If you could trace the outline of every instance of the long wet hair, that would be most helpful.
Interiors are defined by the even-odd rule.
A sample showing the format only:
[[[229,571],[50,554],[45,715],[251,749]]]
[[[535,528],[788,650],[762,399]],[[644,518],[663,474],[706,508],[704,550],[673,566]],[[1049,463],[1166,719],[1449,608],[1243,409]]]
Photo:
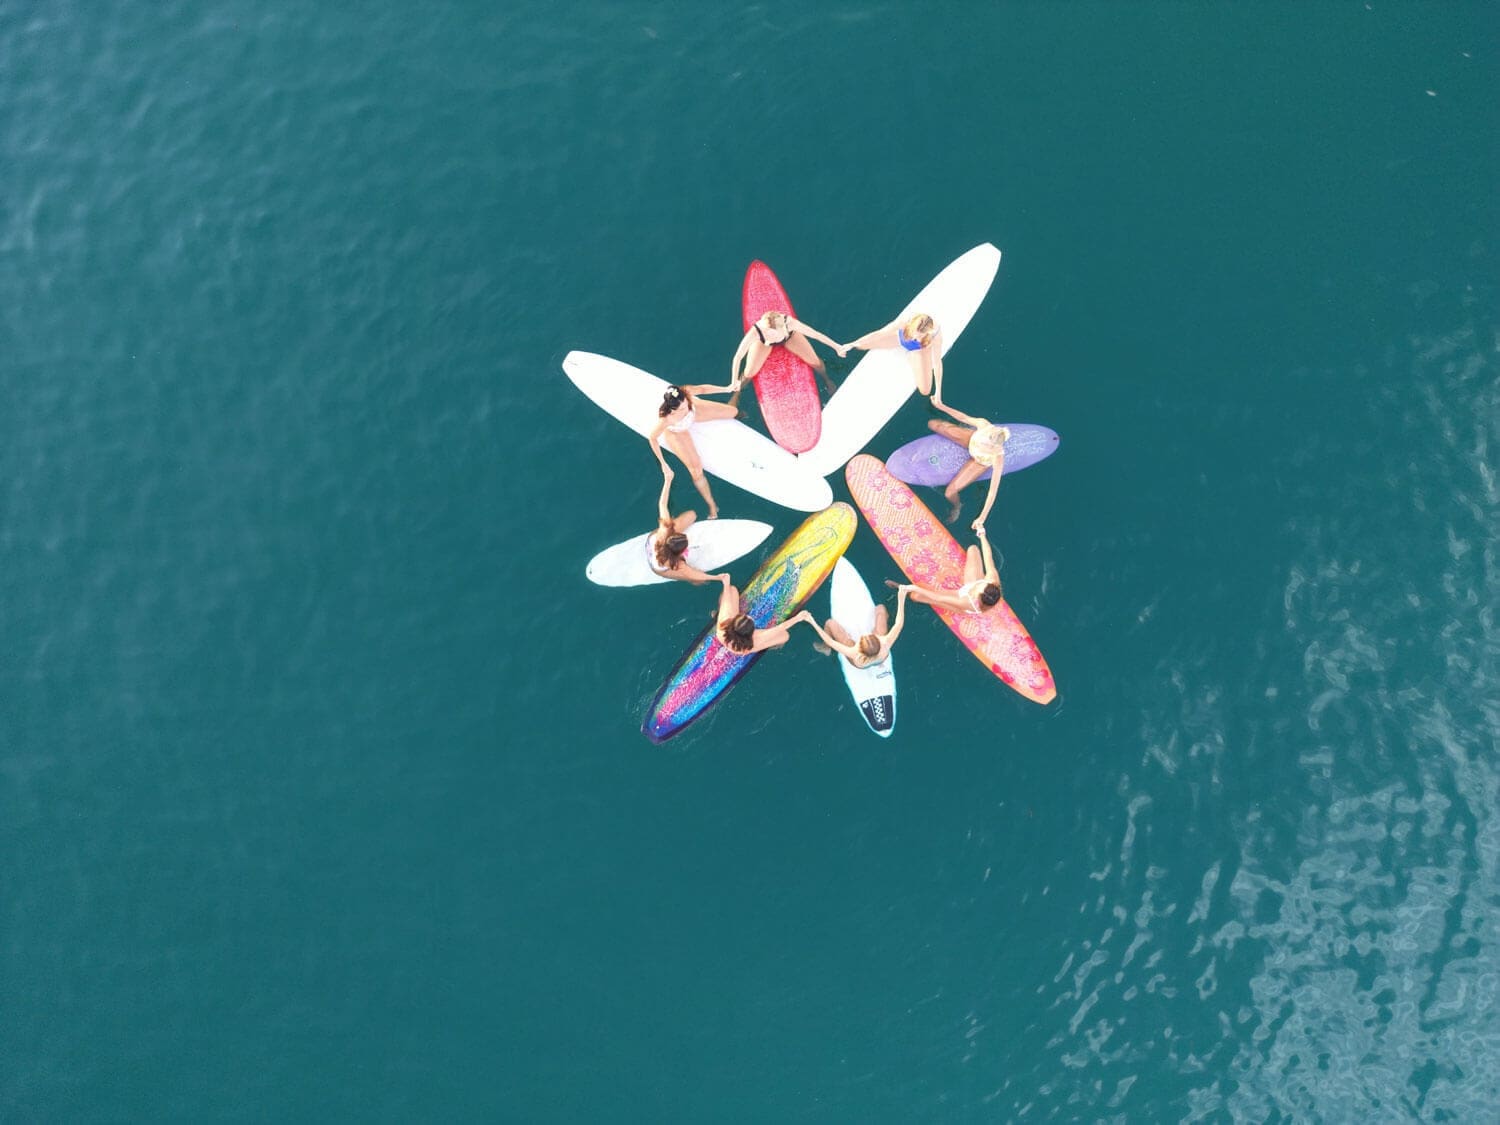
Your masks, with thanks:
[[[670,385],[664,394],[662,402],[659,407],[658,414],[660,418],[666,418],[674,411],[685,402],[691,407],[692,397],[684,388],[676,385]]]
[[[1002,598],[1002,588],[998,579],[986,585],[979,595],[979,602],[986,608],[994,607]]]
[[[749,615],[742,613],[724,623],[721,629],[721,635],[724,643],[733,651],[740,653],[748,652],[754,645],[755,622]]]
[[[681,563],[689,547],[689,541],[685,534],[674,529],[664,536],[655,539],[655,558],[658,569],[675,570]]]
[[[860,638],[857,644],[858,651],[868,659],[879,655],[881,643],[879,638],[874,634],[866,634]]]

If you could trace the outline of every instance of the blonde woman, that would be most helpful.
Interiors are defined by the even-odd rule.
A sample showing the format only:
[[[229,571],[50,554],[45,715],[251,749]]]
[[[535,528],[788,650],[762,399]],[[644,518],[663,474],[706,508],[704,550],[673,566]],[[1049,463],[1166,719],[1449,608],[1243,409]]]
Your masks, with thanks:
[[[992,509],[1004,469],[1004,445],[1011,435],[1007,427],[992,424],[986,419],[965,414],[933,399],[938,407],[964,424],[960,425],[939,420],[930,420],[928,424],[931,430],[967,448],[969,459],[958,471],[944,490],[944,496],[952,506],[948,519],[955,522],[961,510],[960,492],[991,468],[992,474],[986,498],[979,515],[971,524],[971,529],[979,530]]]
[[[857,669],[881,663],[888,659],[891,649],[904,626],[904,613],[910,589],[902,586],[899,591],[895,623],[888,628],[888,617],[885,605],[876,606],[873,631],[856,640],[835,620],[830,617],[825,628],[819,627],[814,619],[807,619],[822,640],[821,650],[825,652],[835,651],[844,656]]]
[[[927,314],[917,313],[902,321],[895,321],[844,346],[845,351],[850,349],[899,348],[904,352],[912,368],[917,391],[924,396],[932,395],[935,404],[941,404],[943,338],[941,329],[933,318]]]
[[[848,350],[825,335],[785,313],[772,310],[763,314],[744,335],[731,362],[731,405],[736,405],[742,385],[756,377],[775,346],[783,346],[818,372],[831,393],[835,388],[823,362],[815,353],[808,338],[817,339],[836,351],[842,359]]]
[[[707,421],[734,417],[739,413],[733,405],[697,397],[707,393],[722,393],[732,388],[703,385],[681,386],[673,385],[668,388],[658,409],[658,423],[648,435],[648,442],[665,475],[670,471],[660,447],[664,443],[687,467],[694,485],[707,504],[709,519],[717,518],[718,509],[704,473],[700,456],[691,436],[691,428],[695,421]]]

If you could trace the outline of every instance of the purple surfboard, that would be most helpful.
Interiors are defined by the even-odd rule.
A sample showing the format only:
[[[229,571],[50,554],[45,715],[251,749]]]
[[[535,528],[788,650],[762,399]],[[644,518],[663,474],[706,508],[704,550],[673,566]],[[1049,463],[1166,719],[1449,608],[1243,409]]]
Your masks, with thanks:
[[[913,485],[944,486],[949,483],[969,458],[966,448],[938,434],[930,434],[899,447],[887,460],[887,470],[899,480]],[[1059,437],[1052,429],[1040,425],[1020,423],[1001,423],[1012,431],[1005,445],[1005,476],[1031,466],[1051,455],[1059,446]],[[977,479],[985,481],[991,478],[991,471],[987,470]]]

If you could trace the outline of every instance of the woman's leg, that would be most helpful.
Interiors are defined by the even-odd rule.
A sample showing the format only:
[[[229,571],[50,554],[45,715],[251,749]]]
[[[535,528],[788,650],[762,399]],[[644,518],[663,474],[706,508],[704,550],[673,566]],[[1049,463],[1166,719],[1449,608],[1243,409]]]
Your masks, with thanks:
[[[850,635],[836,620],[830,618],[825,626],[825,632],[838,641],[843,644],[852,644],[856,642]]]
[[[909,351],[905,353],[913,371],[917,391],[925,397],[931,394],[932,388],[932,375],[928,353],[926,349],[913,352]]]
[[[816,353],[807,337],[800,332],[793,332],[784,345],[787,349],[810,365],[821,374],[827,374],[824,362]]]
[[[681,433],[668,430],[662,436],[664,442],[690,472],[692,481],[708,506],[708,519],[717,518],[717,507],[702,467],[701,460],[689,433]],[[712,404],[720,407],[725,404]]]
[[[876,607],[874,619],[874,627],[873,632],[883,636],[888,630],[889,623],[887,609],[883,604]]]
[[[970,439],[975,431],[973,429],[940,419],[932,419],[927,423],[930,430],[966,448]]]
[[[950,523],[956,521],[961,511],[962,506],[959,497],[961,490],[978,479],[986,469],[971,457],[959,470],[944,490],[944,496],[952,506],[948,519]]]
[[[695,415],[697,421],[709,421],[736,417],[739,413],[735,406],[727,402],[721,402],[700,397],[695,397],[693,401],[693,407]]]
[[[752,341],[746,356],[741,376],[742,383],[749,383],[758,375],[771,351],[771,346],[761,343],[758,339]],[[737,406],[738,398],[742,388],[733,392],[728,400],[729,406]]]

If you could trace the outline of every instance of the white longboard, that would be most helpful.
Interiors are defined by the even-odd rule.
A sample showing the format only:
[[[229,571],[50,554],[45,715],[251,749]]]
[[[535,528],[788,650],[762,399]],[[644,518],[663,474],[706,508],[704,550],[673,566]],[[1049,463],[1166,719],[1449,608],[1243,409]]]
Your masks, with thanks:
[[[685,532],[690,544],[685,558],[688,564],[706,573],[713,573],[757,547],[767,538],[773,527],[760,521],[721,519],[696,521]],[[615,545],[599,553],[587,564],[586,577],[597,585],[619,587],[666,583],[672,580],[660,576],[651,568],[647,555],[647,543],[656,533],[652,531]]]
[[[896,688],[892,656],[871,667],[857,668],[840,653],[837,658],[852,696],[870,729],[882,737],[890,737],[896,717]],[[835,566],[831,583],[831,615],[856,641],[862,636],[873,631],[875,619],[875,604],[866,584],[854,566],[842,557]]]
[[[689,432],[707,472],[767,500],[795,510],[814,512],[827,508],[833,501],[832,490],[823,476],[798,463],[797,457],[734,418],[694,423]],[[602,409],[645,438],[658,422],[657,410],[669,383],[631,365],[594,353],[570,351],[563,361],[563,369],[575,385]]]
[[[796,458],[821,477],[839,470],[885,426],[915,390],[913,370],[905,352],[894,347],[867,351],[823,409],[821,435],[816,445]],[[1002,253],[988,242],[970,250],[943,269],[894,319],[903,320],[919,312],[933,316],[943,334],[945,355],[974,316],[987,293],[998,270]],[[964,402],[963,377],[959,378],[960,393],[950,396]]]

